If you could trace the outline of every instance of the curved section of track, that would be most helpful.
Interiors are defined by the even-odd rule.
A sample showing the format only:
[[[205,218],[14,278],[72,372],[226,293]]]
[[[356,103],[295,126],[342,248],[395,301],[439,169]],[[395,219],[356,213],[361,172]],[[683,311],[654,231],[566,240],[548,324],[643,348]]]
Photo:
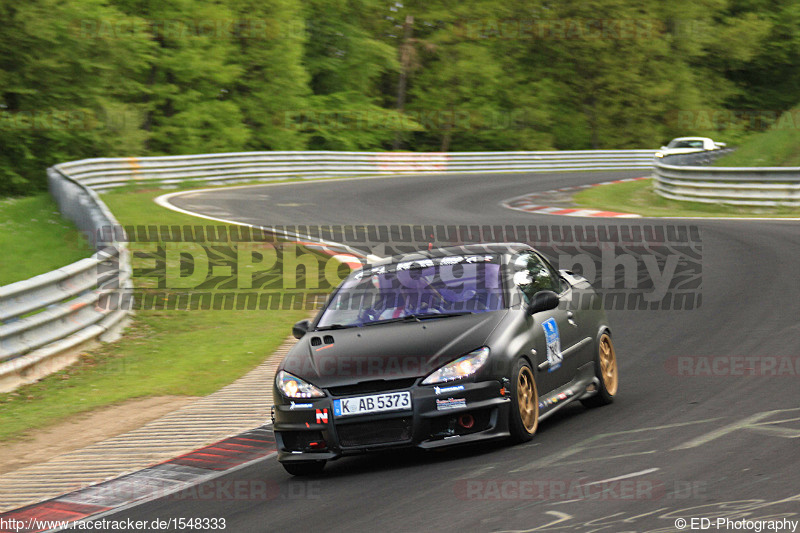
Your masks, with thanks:
[[[329,464],[322,478],[292,480],[274,460],[267,460],[218,481],[264,480],[274,489],[265,497],[253,491],[227,497],[161,499],[106,518],[145,520],[176,517],[225,517],[229,531],[621,531],[673,531],[677,519],[767,517],[800,515],[800,455],[797,451],[800,440],[800,285],[797,280],[800,236],[796,222],[696,221],[702,237],[702,306],[684,311],[610,311],[620,374],[620,393],[614,405],[591,410],[573,404],[541,425],[533,442],[520,446],[486,445],[429,454],[407,452],[348,458]],[[320,181],[185,193],[170,199],[175,206],[207,216],[258,225],[327,224],[573,224],[577,221],[511,211],[499,205],[504,199],[531,192],[637,176],[642,172],[438,176]],[[675,371],[676,358],[689,356],[719,367]],[[583,224],[654,225],[653,220],[579,221]],[[774,363],[779,366],[773,374],[759,371]]]

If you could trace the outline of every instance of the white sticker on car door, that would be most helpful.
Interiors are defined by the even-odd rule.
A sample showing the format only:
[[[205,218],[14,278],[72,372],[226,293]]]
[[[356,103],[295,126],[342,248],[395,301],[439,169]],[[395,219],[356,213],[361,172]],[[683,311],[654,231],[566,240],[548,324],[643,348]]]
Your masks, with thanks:
[[[561,351],[559,330],[556,322],[554,318],[550,318],[543,322],[542,326],[545,334],[547,350],[547,358],[549,365],[548,372],[551,372],[560,368],[563,358]]]

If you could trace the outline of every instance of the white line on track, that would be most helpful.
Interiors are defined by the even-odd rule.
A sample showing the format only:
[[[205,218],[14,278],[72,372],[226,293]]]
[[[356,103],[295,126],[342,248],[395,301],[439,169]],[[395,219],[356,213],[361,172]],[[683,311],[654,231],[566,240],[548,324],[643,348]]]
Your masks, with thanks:
[[[637,472],[597,481],[590,483],[585,484],[585,486],[588,486],[601,484],[640,476],[645,475],[659,470],[661,469],[656,467]]]
[[[584,487],[602,484],[645,475],[660,470],[660,468],[655,467],[652,468],[636,472],[615,477],[583,484]],[[586,498],[577,498],[553,503],[552,505],[560,505],[582,501]]]
[[[345,244],[323,239],[316,239],[310,236],[304,235],[297,233],[280,230],[272,226],[259,225],[206,215],[183,209],[174,205],[169,202],[170,199],[177,196],[219,190],[215,188],[187,191],[182,191],[165,194],[154,199],[155,203],[160,206],[173,211],[191,216],[202,218],[218,222],[268,231],[272,232],[279,236],[296,240],[297,241],[318,243],[326,246],[342,248],[348,253],[356,257],[354,262],[359,262],[358,258],[364,258],[369,262],[379,261],[382,257],[371,254],[365,255],[361,252]],[[225,188],[225,190],[237,188],[253,187],[253,185]],[[283,184],[268,184],[256,186],[275,186]],[[363,178],[344,178],[347,179],[365,179]],[[345,260],[342,262],[349,262]]]

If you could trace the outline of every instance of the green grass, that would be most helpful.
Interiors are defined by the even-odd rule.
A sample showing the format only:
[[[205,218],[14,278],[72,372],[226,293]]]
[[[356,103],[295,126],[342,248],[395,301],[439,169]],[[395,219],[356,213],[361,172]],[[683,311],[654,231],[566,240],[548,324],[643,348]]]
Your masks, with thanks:
[[[113,344],[107,344],[86,353],[78,363],[39,382],[0,396],[0,440],[5,441],[90,410],[115,404],[134,398],[158,396],[202,396],[213,392],[237,379],[269,356],[288,334],[290,324],[305,317],[306,311],[147,311],[138,313],[123,339]]]
[[[0,199],[0,286],[29,278],[61,267],[92,255],[94,251],[84,237],[72,223],[61,217],[56,204],[48,194],[40,194],[32,197]]]
[[[145,310],[137,312],[123,339],[115,343],[103,345],[84,354],[78,363],[31,385],[24,386],[11,393],[0,394],[0,440],[11,440],[79,414],[132,399],[166,395],[193,396],[207,395],[243,375],[269,356],[290,333],[291,324],[309,315],[309,310]],[[103,199],[122,225],[157,224],[207,224],[204,220],[161,208],[152,201],[165,190],[135,192],[116,192],[103,195]],[[146,243],[130,243],[132,252],[153,250],[155,245]],[[134,269],[153,264],[152,259],[140,258],[133,259]],[[147,287],[147,283],[141,275],[134,275],[138,286]]]
[[[656,194],[653,189],[653,180],[649,179],[592,187],[584,190],[573,196],[574,203],[581,207],[618,212],[631,213],[651,217],[800,217],[800,208],[782,207],[744,207],[677,201],[666,199]]]
[[[724,167],[800,167],[800,106],[786,112],[772,125],[768,131],[748,137],[735,151],[715,161],[713,165]]]

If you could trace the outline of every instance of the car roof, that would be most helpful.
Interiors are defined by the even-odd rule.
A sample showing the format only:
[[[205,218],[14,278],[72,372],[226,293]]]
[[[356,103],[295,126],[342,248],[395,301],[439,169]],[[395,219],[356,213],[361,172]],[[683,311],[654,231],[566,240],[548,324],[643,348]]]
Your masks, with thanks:
[[[669,142],[675,141],[684,140],[711,140],[710,138],[704,137],[679,137],[673,139]]]
[[[434,248],[427,250],[421,250],[404,254],[399,254],[377,261],[370,263],[370,266],[376,266],[421,259],[446,257],[451,256],[481,254],[514,254],[533,249],[530,245],[523,243],[483,243],[481,244],[468,244]]]

